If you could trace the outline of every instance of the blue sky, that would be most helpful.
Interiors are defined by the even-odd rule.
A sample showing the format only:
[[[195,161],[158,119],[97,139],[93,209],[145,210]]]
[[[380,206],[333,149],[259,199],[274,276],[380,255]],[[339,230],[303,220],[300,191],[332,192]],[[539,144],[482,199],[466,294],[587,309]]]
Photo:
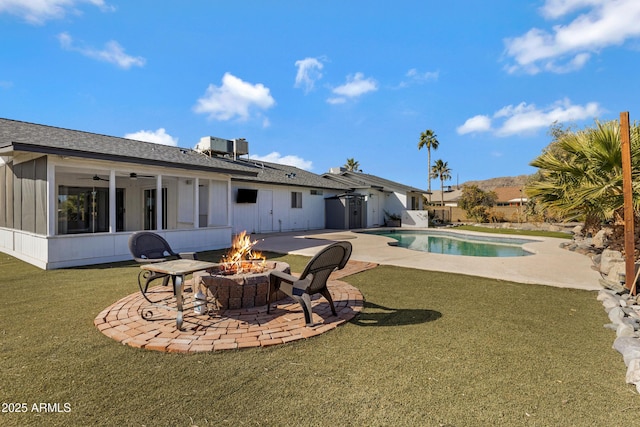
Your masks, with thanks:
[[[431,157],[448,162],[453,178],[449,183],[533,173],[535,169],[527,165],[550,141],[547,131],[554,120],[581,128],[600,120],[618,119],[620,112],[629,111],[632,120],[640,118],[637,102],[640,97],[640,0],[508,0],[390,1],[369,0],[279,1],[45,0],[0,0],[0,117],[192,148],[202,136],[248,139],[251,157],[291,164],[320,174],[355,157],[364,172],[427,189],[427,151],[416,149],[421,131],[434,129],[440,144]]]

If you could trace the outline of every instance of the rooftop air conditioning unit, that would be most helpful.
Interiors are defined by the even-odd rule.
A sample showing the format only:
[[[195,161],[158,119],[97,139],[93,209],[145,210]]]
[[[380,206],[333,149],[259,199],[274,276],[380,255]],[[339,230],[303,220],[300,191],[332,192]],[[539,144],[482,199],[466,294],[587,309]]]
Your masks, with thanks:
[[[197,151],[211,155],[233,156],[234,160],[238,155],[245,155],[249,153],[248,148],[248,142],[244,138],[229,140],[210,136],[200,138],[195,148]]]

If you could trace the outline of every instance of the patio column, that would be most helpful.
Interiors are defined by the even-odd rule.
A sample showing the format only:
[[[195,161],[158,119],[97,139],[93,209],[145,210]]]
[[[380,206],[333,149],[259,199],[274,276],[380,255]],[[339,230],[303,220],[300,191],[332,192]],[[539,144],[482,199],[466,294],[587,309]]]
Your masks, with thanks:
[[[207,227],[212,224],[214,224],[214,215],[213,217],[215,206],[214,201],[215,191],[214,186],[214,182],[211,178],[208,181],[208,194],[207,217]]]
[[[193,220],[194,228],[198,228],[200,227],[199,220],[199,178],[196,177],[193,181],[193,192],[194,196],[193,199],[194,209]]]
[[[109,173],[109,233],[116,233],[116,179],[115,170],[111,169]]]
[[[162,175],[158,174],[156,180],[156,230],[162,230],[163,218],[163,208],[162,210],[163,205],[162,182]]]
[[[231,179],[229,178],[227,182],[227,226],[232,226],[232,194]]]
[[[47,236],[53,236],[56,234],[57,214],[58,211],[57,206],[57,198],[55,174],[55,166],[52,161],[47,161],[47,182],[46,186],[47,196]]]

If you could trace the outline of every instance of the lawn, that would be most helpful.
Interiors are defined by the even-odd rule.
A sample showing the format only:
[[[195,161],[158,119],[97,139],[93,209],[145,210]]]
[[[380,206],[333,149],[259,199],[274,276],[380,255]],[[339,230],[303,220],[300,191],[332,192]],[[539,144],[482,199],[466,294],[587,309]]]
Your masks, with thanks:
[[[542,230],[528,230],[513,228],[502,228],[486,227],[474,225],[463,225],[455,228],[455,229],[495,234],[524,235],[570,239],[574,236],[566,232],[558,232]]]
[[[626,368],[621,357],[611,346],[616,334],[602,326],[609,321],[594,292],[519,284],[460,275],[382,266],[344,279],[361,290],[366,300],[364,311],[352,321],[318,337],[269,348],[186,355],[161,353],[132,348],[105,337],[92,325],[96,315],[113,302],[136,291],[137,264],[124,263],[50,271],[43,271],[0,253],[0,293],[0,394],[3,405],[0,424],[7,426],[50,425],[173,425],[177,426],[238,425],[296,425],[555,426],[634,425],[640,413],[640,400],[633,386],[625,384]],[[268,254],[291,264],[294,271],[301,271],[307,258]],[[58,412],[35,411],[41,403]],[[15,413],[16,404],[26,404],[26,413]],[[211,251],[204,256],[216,261],[219,253]]]

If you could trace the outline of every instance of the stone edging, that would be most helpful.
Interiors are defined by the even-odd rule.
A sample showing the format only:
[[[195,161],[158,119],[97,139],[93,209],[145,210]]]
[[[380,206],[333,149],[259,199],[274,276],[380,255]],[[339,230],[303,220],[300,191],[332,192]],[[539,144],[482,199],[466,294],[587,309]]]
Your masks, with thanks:
[[[635,385],[639,394],[640,392],[640,298],[632,296],[628,293],[620,293],[610,289],[604,289],[599,291],[597,299],[601,301],[609,318],[612,323],[604,325],[606,327],[615,330],[617,335],[612,347],[623,355],[624,362],[627,367],[626,382]]]

